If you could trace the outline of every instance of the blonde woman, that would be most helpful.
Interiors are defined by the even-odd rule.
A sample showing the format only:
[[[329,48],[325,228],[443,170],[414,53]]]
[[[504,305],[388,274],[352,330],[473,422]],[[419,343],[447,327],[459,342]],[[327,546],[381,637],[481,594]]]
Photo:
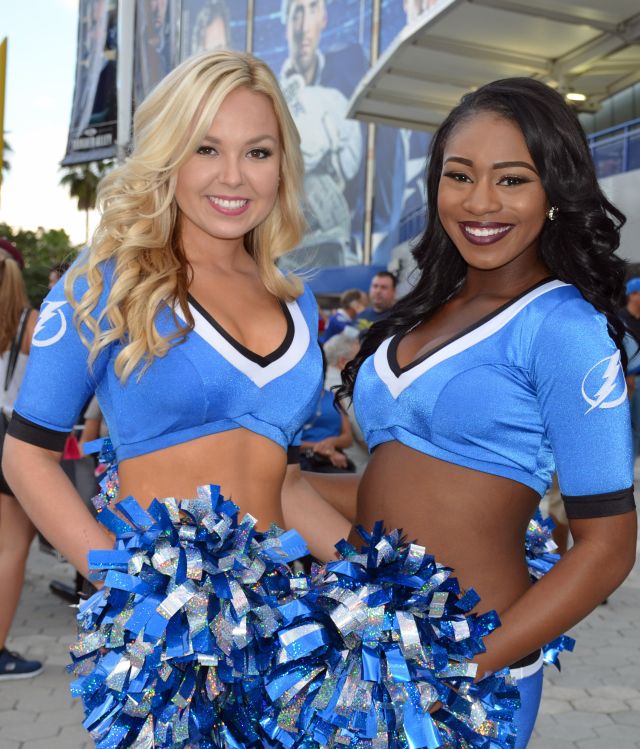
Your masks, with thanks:
[[[19,600],[23,585],[26,561],[30,546],[35,534],[35,528],[14,496],[0,470],[0,681],[32,677],[42,672],[42,664],[36,660],[27,660],[19,654],[6,649],[6,642]],[[30,309],[21,270],[23,259],[17,248],[7,240],[0,239],[0,412],[2,434],[13,409],[13,405],[24,374],[30,347],[29,341],[36,321],[36,313]]]
[[[207,701],[222,691],[232,666],[215,668],[217,659],[231,658],[239,671],[254,619],[243,603],[259,605],[265,595],[284,593],[259,576],[270,563],[262,551],[282,542],[266,534],[272,523],[283,526],[280,493],[298,431],[315,405],[322,383],[321,353],[317,344],[317,304],[297,278],[279,273],[274,260],[297,245],[304,230],[300,202],[302,167],[298,134],[271,71],[250,55],[216,51],[186,60],[159,84],[135,113],[133,154],[102,181],[99,196],[102,217],[91,248],[52,291],[43,306],[33,342],[35,349],[9,431],[3,468],[27,512],[56,547],[85,575],[89,550],[95,550],[93,566],[111,568],[104,587],[110,590],[107,609],[125,629],[116,639],[101,611],[105,598],[89,603],[76,656],[97,661],[91,685],[84,678],[88,667],[81,661],[74,693],[83,695],[91,734],[125,747],[142,731],[155,735],[155,746],[183,746],[178,740],[208,742],[214,727]],[[119,465],[120,497],[134,496],[141,507],[123,502],[119,515],[105,509],[101,515],[118,540],[116,553],[108,533],[93,519],[58,466],[60,450],[81,409],[94,390],[107,423]],[[201,490],[197,503],[179,505],[172,499],[143,513],[154,498],[194,498],[197,487],[214,482],[258,523],[241,526],[244,546],[229,533],[237,519],[214,491]],[[274,626],[263,607],[260,632],[268,634]],[[213,550],[227,556],[219,568],[209,558]],[[164,539],[161,551],[152,546],[158,534]],[[117,557],[127,547],[134,562]],[[98,631],[90,646],[85,637]],[[164,541],[176,541],[174,552]]]

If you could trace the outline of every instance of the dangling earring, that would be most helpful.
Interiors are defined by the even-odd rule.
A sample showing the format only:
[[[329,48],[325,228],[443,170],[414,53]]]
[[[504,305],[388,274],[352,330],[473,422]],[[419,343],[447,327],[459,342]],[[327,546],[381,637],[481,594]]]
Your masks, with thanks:
[[[549,221],[553,221],[557,218],[559,211],[558,207],[556,206],[551,206],[546,213],[546,215]]]

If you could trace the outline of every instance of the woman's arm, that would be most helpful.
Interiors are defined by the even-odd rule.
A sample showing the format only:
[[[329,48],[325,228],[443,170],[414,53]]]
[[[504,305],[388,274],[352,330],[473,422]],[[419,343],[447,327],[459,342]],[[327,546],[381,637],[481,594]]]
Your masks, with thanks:
[[[507,610],[500,613],[502,625],[484,641],[488,652],[474,659],[478,664],[478,676],[498,670],[516,661],[567,631],[586,616],[621,584],[633,568],[636,554],[637,514],[633,511],[613,516],[569,521],[574,545],[549,572]]]
[[[7,434],[4,444],[2,460],[2,470],[9,484],[29,517],[51,544],[84,576],[88,575],[87,553],[91,549],[111,550],[113,544],[108,534],[91,515],[59,464],[61,454],[26,443]]]
[[[352,522],[348,517],[355,517],[355,498],[359,477],[353,474],[345,475],[313,474],[301,471],[299,465],[288,465],[282,492],[282,508],[287,528],[295,528],[303,537],[307,543],[311,554],[321,561],[329,561],[335,558],[335,545],[339,540],[347,538],[351,530]],[[321,494],[324,489],[328,495]]]

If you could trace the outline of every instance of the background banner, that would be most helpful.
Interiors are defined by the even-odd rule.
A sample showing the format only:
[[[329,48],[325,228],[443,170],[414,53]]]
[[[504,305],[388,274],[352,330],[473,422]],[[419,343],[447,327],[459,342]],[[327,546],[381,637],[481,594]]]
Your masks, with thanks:
[[[247,43],[247,0],[182,0],[180,60],[184,60],[191,55],[206,51],[213,51],[221,49],[245,50]]]
[[[117,62],[117,18],[118,0],[80,0],[79,11],[78,44],[75,85],[69,135],[66,155],[62,162],[63,166],[98,160],[113,158],[116,153],[117,121],[117,97],[116,84]]]
[[[266,61],[277,75],[300,134],[305,165],[305,213],[308,229],[300,248],[279,261],[282,267],[355,265],[363,262],[363,244],[367,127],[360,122],[345,119],[349,98],[369,66],[371,30],[371,0],[341,0],[335,3],[324,0],[256,0],[254,19],[254,54]]]

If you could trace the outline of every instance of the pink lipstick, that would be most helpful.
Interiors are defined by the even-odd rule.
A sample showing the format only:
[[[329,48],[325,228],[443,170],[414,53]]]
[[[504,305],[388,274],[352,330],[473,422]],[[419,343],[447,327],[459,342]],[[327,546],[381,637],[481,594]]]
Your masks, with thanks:
[[[248,199],[239,197],[215,195],[208,195],[207,198],[211,206],[218,212],[228,216],[236,216],[240,215],[246,211],[250,202]]]

